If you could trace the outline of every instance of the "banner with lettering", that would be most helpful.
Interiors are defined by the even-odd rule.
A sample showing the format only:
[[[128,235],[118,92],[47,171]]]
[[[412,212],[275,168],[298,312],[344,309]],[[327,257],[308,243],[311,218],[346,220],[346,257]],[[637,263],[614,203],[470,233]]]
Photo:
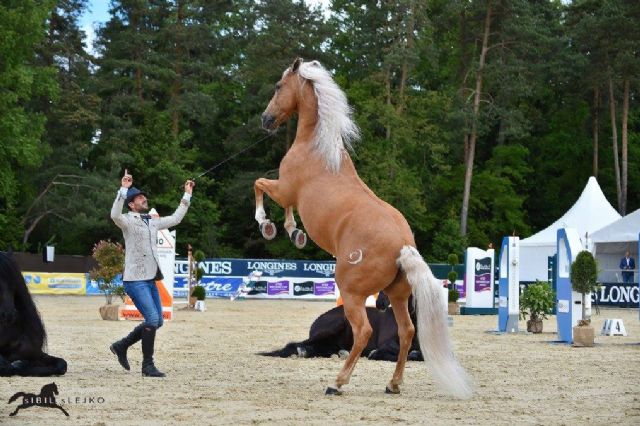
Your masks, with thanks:
[[[281,260],[250,259],[208,259],[198,264],[205,272],[200,284],[206,289],[207,297],[218,297],[227,298],[236,297],[244,284],[247,288],[242,297],[251,298],[277,298],[328,300],[335,300],[337,290],[334,278],[335,262],[329,261]],[[174,285],[173,297],[186,298],[187,284],[188,264],[186,260],[176,260],[175,264]],[[259,277],[250,279],[249,276],[257,273]]]
[[[34,272],[22,272],[30,294],[86,294],[86,277],[84,273],[56,273]]]

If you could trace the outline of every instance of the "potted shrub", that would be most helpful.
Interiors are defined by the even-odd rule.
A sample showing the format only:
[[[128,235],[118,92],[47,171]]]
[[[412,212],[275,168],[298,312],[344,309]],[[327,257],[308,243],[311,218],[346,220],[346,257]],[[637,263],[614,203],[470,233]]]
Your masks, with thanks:
[[[196,310],[203,311],[205,310],[204,301],[206,297],[206,292],[205,288],[201,285],[195,285],[190,296],[193,297],[196,299],[195,308]]]
[[[89,271],[90,278],[98,282],[99,288],[105,296],[105,305],[101,306],[99,310],[101,317],[106,320],[119,320],[120,304],[113,304],[114,297],[119,297],[124,302],[125,293],[123,286],[116,281],[116,278],[123,273],[124,263],[124,249],[121,244],[108,241],[101,240],[92,248],[92,256],[98,264],[98,268],[94,268]]]
[[[572,289],[582,295],[582,319],[577,326],[573,327],[573,345],[580,347],[594,347],[595,333],[593,328],[590,324],[590,318],[587,318],[585,304],[586,294],[596,291],[598,287],[597,278],[597,264],[595,259],[591,253],[587,251],[581,251],[577,256],[571,267],[571,277]]]
[[[198,285],[201,281],[204,274],[204,270],[199,266],[199,263],[205,260],[206,256],[204,252],[200,250],[196,250],[193,255],[191,259],[192,263],[192,276],[189,281],[190,282],[189,286],[190,292],[189,302],[189,306],[194,307],[197,300],[192,294],[194,287]]]
[[[547,319],[547,315],[553,308],[555,297],[553,292],[548,282],[535,281],[537,282],[530,285],[525,288],[520,296],[520,319],[526,319],[527,314],[529,317],[527,324],[527,332],[540,333],[543,331],[543,320]]]
[[[448,263],[451,267],[451,269],[447,276],[449,282],[448,287],[449,288],[448,295],[448,315],[457,315],[459,308],[457,302],[460,296],[459,293],[455,287],[455,283],[457,279],[458,273],[454,270],[454,266],[458,263],[458,257],[455,253],[448,254]]]
[[[458,290],[454,288],[449,288],[448,293],[448,314],[451,315],[457,315],[458,313],[458,308],[457,299],[458,301],[460,295],[459,294]]]

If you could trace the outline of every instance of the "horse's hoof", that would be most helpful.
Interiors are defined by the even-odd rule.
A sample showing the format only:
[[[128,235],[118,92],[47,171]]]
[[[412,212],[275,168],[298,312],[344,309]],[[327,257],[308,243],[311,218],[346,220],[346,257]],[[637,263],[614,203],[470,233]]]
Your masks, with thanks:
[[[346,350],[342,349],[338,351],[338,357],[341,359],[345,359],[349,356],[350,352]]]
[[[301,249],[305,247],[307,242],[307,235],[302,231],[298,229],[294,229],[290,237],[291,240],[298,249]]]
[[[326,392],[325,390],[325,395],[342,395],[342,391],[338,389],[331,387],[327,387]]]
[[[271,221],[267,220],[267,221],[260,224],[259,227],[263,237],[268,240],[271,240],[275,237],[277,233],[277,229],[275,225]]]
[[[400,394],[400,390],[399,386],[395,385],[394,384],[392,388],[388,388],[390,387],[386,385],[385,394]]]

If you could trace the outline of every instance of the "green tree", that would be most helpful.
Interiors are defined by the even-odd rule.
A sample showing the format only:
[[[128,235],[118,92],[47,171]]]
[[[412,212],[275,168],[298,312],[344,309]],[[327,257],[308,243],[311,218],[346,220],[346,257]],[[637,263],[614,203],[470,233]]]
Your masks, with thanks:
[[[580,251],[571,266],[571,281],[573,290],[582,294],[582,306],[585,307],[585,300],[586,294],[596,291],[598,286],[597,279],[597,263],[592,254],[588,251]],[[586,309],[582,309],[582,320],[586,320]]]
[[[46,35],[46,20],[53,2],[49,1],[35,2],[9,1],[0,3],[0,79],[0,227],[3,231],[0,235],[0,247],[11,245],[17,246],[21,235],[20,213],[18,207],[21,198],[25,193],[25,179],[41,164],[46,148],[42,138],[45,128],[45,116],[31,104],[34,99],[53,99],[57,93],[55,78],[55,69],[37,63],[34,48]]]

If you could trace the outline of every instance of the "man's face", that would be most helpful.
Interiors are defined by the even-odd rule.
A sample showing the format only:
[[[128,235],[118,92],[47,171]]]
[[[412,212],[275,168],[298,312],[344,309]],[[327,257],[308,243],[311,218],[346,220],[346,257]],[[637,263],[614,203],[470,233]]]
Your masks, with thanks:
[[[133,201],[129,203],[129,204],[131,211],[138,213],[146,213],[149,209],[147,199],[145,195],[141,194],[134,197]]]

